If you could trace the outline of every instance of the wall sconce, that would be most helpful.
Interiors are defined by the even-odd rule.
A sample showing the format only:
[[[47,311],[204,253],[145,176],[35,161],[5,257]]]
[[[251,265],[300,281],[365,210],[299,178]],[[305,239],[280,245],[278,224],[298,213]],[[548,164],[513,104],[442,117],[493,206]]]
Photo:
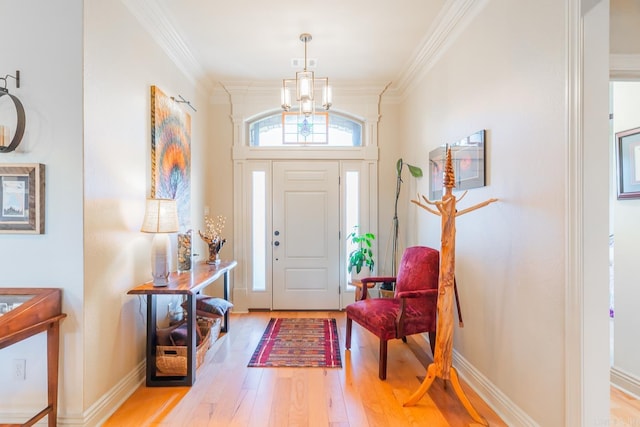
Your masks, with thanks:
[[[177,103],[184,103],[188,106],[195,112],[197,112],[196,108],[192,105],[191,105],[190,101],[189,101],[182,97],[182,95],[178,95],[179,99],[175,98],[176,97],[171,97],[171,101],[172,100]]]
[[[25,126],[25,120],[26,122],[24,107],[18,98],[10,93],[6,86],[7,86],[7,78],[13,78],[16,82],[16,88],[20,88],[20,72],[18,69],[15,76],[7,75],[4,77],[0,77],[0,81],[4,83],[0,88],[0,98],[6,95],[12,100],[17,114],[17,121],[15,133],[8,146],[4,144],[9,138],[10,133],[8,127],[0,124],[0,153],[6,153],[14,151],[20,143],[24,134]]]

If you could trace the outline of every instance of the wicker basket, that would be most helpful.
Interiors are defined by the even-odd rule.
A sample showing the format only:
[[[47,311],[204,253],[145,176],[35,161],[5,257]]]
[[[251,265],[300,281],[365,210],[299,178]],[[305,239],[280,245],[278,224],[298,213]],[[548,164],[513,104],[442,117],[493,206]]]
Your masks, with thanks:
[[[395,292],[396,291],[390,290],[379,289],[380,295],[380,297],[383,298],[394,298]]]
[[[220,334],[221,330],[222,321],[220,317],[215,319],[208,319],[208,321],[210,325],[210,345],[214,343],[218,338]]]
[[[157,375],[184,376],[187,374],[187,346],[156,346],[156,365]],[[221,327],[221,323],[220,319],[208,319],[198,318],[197,321],[202,337],[200,344],[196,349],[196,369],[203,363],[207,351],[218,337]]]

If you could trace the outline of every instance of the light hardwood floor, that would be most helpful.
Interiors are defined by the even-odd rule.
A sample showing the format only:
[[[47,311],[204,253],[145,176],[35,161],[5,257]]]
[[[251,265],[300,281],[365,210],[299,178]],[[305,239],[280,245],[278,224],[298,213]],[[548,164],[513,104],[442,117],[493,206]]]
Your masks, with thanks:
[[[143,385],[104,423],[104,427],[149,426],[251,426],[320,426],[343,427],[390,426],[477,426],[462,406],[450,385],[446,389],[438,378],[427,393],[415,406],[406,408],[401,405],[419,386],[431,357],[428,345],[420,338],[409,338],[407,344],[395,339],[389,342],[388,373],[386,382],[378,379],[378,339],[354,323],[351,352],[344,350],[345,312],[253,312],[249,314],[231,314],[229,333],[221,335],[208,352],[202,366],[198,370],[194,387],[170,387],[148,388]],[[248,368],[247,364],[268,322],[271,317],[336,317],[338,325],[343,368],[339,369],[305,368]],[[640,403],[612,388],[612,426],[640,425]],[[463,389],[478,412],[487,419],[491,426],[507,426],[463,381]]]

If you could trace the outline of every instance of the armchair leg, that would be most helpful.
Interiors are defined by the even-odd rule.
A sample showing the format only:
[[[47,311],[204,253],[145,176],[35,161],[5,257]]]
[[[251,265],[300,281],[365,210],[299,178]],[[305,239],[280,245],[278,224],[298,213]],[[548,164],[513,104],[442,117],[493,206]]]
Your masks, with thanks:
[[[346,332],[345,347],[346,349],[350,349],[351,343],[351,336],[352,324],[353,320],[349,317],[347,317],[346,324]]]
[[[428,332],[430,347],[432,352],[432,356],[435,357],[435,349],[436,337],[436,333],[435,331],[432,331]]]
[[[382,381],[386,379],[387,357],[387,341],[381,339],[380,342],[379,366],[379,377]]]

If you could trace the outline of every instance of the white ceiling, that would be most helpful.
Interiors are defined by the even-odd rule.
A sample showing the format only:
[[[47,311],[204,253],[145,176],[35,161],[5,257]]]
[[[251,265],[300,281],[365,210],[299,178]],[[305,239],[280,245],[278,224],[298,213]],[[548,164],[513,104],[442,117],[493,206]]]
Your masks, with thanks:
[[[418,60],[443,21],[455,19],[450,17],[464,0],[335,0],[313,1],[275,0],[270,2],[254,0],[123,0],[140,21],[161,45],[197,79],[203,78],[211,82],[273,82],[292,77],[297,69],[291,66],[291,59],[304,57],[304,44],[298,36],[306,31],[314,37],[308,44],[308,58],[317,60],[316,76],[329,77],[333,85],[354,82],[386,83],[398,80]]]

